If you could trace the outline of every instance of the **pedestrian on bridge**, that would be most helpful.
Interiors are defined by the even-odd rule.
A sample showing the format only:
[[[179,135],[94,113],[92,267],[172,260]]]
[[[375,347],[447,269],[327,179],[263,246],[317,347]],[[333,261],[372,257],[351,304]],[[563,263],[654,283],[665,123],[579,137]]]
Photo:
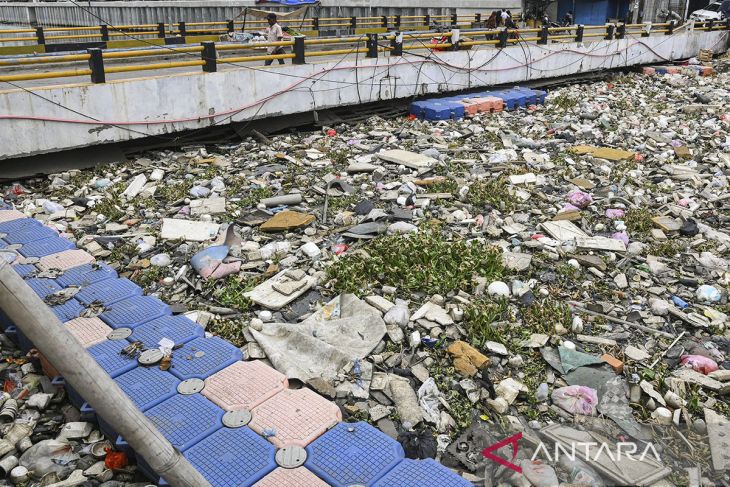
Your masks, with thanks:
[[[284,36],[282,28],[278,23],[276,14],[273,13],[269,13],[266,18],[268,22],[269,26],[266,30],[266,38],[269,43],[282,41]],[[268,46],[267,51],[268,55],[285,54],[284,46]],[[272,65],[273,59],[265,60],[265,65],[267,66]],[[278,59],[279,64],[285,64],[283,59]]]

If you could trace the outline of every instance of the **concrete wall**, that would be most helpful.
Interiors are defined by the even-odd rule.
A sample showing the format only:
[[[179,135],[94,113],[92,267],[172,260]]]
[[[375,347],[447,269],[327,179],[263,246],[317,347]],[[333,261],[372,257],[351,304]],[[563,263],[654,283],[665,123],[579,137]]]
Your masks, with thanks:
[[[0,22],[15,24],[27,24],[32,23],[43,26],[72,26],[99,25],[99,17],[114,25],[188,21],[221,21],[235,17],[246,7],[255,7],[255,0],[220,1],[151,0],[147,1],[110,1],[80,2],[90,13],[69,2],[0,2]],[[500,8],[510,9],[515,13],[521,10],[522,0],[455,0],[447,3],[437,0],[422,0],[418,2],[403,0],[322,0],[321,6],[315,15],[322,17],[376,16],[385,15],[443,15],[456,13],[465,14],[476,12],[486,12]],[[270,7],[259,7],[267,9],[288,11],[292,8]]]
[[[156,135],[209,126],[214,123],[226,123],[229,117],[235,121],[404,97],[509,83],[516,84],[523,81],[690,57],[696,55],[700,48],[711,48],[718,52],[727,48],[728,31],[690,32],[668,36],[593,42],[588,44],[520,45],[499,50],[489,49],[439,53],[429,59],[411,56],[337,61],[270,69],[244,68],[208,74],[196,73],[124,80],[102,84],[82,84],[35,89],[42,96],[102,121],[85,124],[33,119],[8,119],[3,116],[53,118],[90,122],[83,118],[25,91],[17,90],[0,93],[0,159],[138,138],[145,134]],[[136,125],[114,126],[127,122],[144,122]]]

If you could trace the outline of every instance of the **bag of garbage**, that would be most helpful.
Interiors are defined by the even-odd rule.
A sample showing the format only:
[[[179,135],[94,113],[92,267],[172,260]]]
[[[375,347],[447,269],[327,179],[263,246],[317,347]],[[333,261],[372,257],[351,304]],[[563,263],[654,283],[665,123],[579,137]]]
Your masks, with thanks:
[[[65,441],[53,440],[43,440],[32,446],[24,452],[20,459],[19,463],[30,471],[35,478],[40,478],[49,473],[54,472],[61,478],[66,478],[73,470],[80,456],[73,452],[72,445]]]
[[[397,441],[403,446],[406,458],[415,459],[435,458],[437,450],[437,443],[431,430],[427,428],[424,428],[419,431],[406,431],[398,435]]]
[[[696,371],[706,375],[719,369],[718,364],[713,359],[698,355],[684,355],[680,357],[680,363],[684,366],[690,367]]]
[[[555,389],[551,397],[554,403],[563,409],[573,414],[592,415],[596,415],[596,408],[598,403],[598,399],[596,390],[585,386],[574,385]]]

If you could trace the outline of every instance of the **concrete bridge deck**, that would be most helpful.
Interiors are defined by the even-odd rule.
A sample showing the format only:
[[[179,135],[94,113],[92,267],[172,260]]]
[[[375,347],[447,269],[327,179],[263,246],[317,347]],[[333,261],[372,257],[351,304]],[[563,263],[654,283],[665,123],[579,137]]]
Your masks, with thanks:
[[[700,49],[726,50],[728,41],[728,30],[688,30],[669,35],[548,44],[544,45],[520,42],[498,49],[488,45],[457,51],[423,51],[396,56],[365,58],[363,54],[334,54],[306,64],[267,68],[253,64],[230,67],[221,64],[219,72],[203,73],[192,68],[177,72],[167,70],[151,76],[115,79],[97,85],[86,81],[53,86],[13,88],[0,93],[0,144],[4,149],[0,157],[4,159],[147,137],[166,137],[178,131],[202,129],[216,125],[267,117],[315,111],[327,108],[499,85],[656,63],[664,63],[696,56]]]

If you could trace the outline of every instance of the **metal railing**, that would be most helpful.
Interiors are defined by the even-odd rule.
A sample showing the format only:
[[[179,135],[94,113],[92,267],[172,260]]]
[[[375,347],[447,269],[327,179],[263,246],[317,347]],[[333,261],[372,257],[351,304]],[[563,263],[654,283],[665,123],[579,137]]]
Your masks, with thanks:
[[[307,39],[303,35],[279,42],[242,44],[205,41],[198,46],[161,46],[154,49],[122,51],[104,51],[99,48],[89,48],[85,54],[76,54],[0,60],[0,67],[9,67],[41,65],[88,61],[88,68],[34,73],[0,74],[0,81],[18,81],[85,76],[89,75],[93,83],[104,83],[108,74],[187,67],[202,67],[203,72],[217,72],[219,65],[235,66],[240,63],[291,59],[294,65],[306,64],[306,58],[337,55],[364,54],[368,58],[376,58],[385,51],[391,56],[401,56],[405,53],[422,49],[439,50],[458,50],[487,45],[503,48],[518,42],[534,42],[541,44],[566,41],[583,42],[588,38],[613,40],[634,36],[648,36],[652,34],[672,35],[676,26],[674,22],[654,24],[608,24],[601,26],[586,26],[546,27],[526,29],[499,29],[462,31],[457,29],[447,32],[407,33],[392,32],[381,35],[376,33],[340,38]],[[146,57],[200,54],[199,60],[171,61],[134,65],[105,65],[105,61]],[[720,22],[707,21],[694,24],[694,30],[706,31],[719,30],[730,30],[730,21]],[[291,48],[292,53],[254,54],[227,56],[221,55],[233,51],[252,51],[270,48]],[[351,47],[341,48],[337,45],[346,45]],[[325,49],[334,45],[336,49]]]
[[[0,46],[11,43],[42,46],[55,43],[50,41],[109,42],[122,37],[137,37],[166,39],[172,37],[231,34],[235,32],[253,32],[261,30],[267,26],[267,21],[254,19],[201,22],[185,22],[111,26],[106,24],[102,25],[81,27],[41,27],[21,29],[0,30]],[[478,13],[466,15],[402,16],[340,17],[292,19],[282,18],[278,20],[281,25],[300,31],[305,31],[310,37],[318,35],[319,31],[348,29],[353,31],[364,30],[398,31],[407,30],[427,29],[435,24],[454,28],[479,25],[488,17]],[[518,20],[519,14],[512,17]]]

